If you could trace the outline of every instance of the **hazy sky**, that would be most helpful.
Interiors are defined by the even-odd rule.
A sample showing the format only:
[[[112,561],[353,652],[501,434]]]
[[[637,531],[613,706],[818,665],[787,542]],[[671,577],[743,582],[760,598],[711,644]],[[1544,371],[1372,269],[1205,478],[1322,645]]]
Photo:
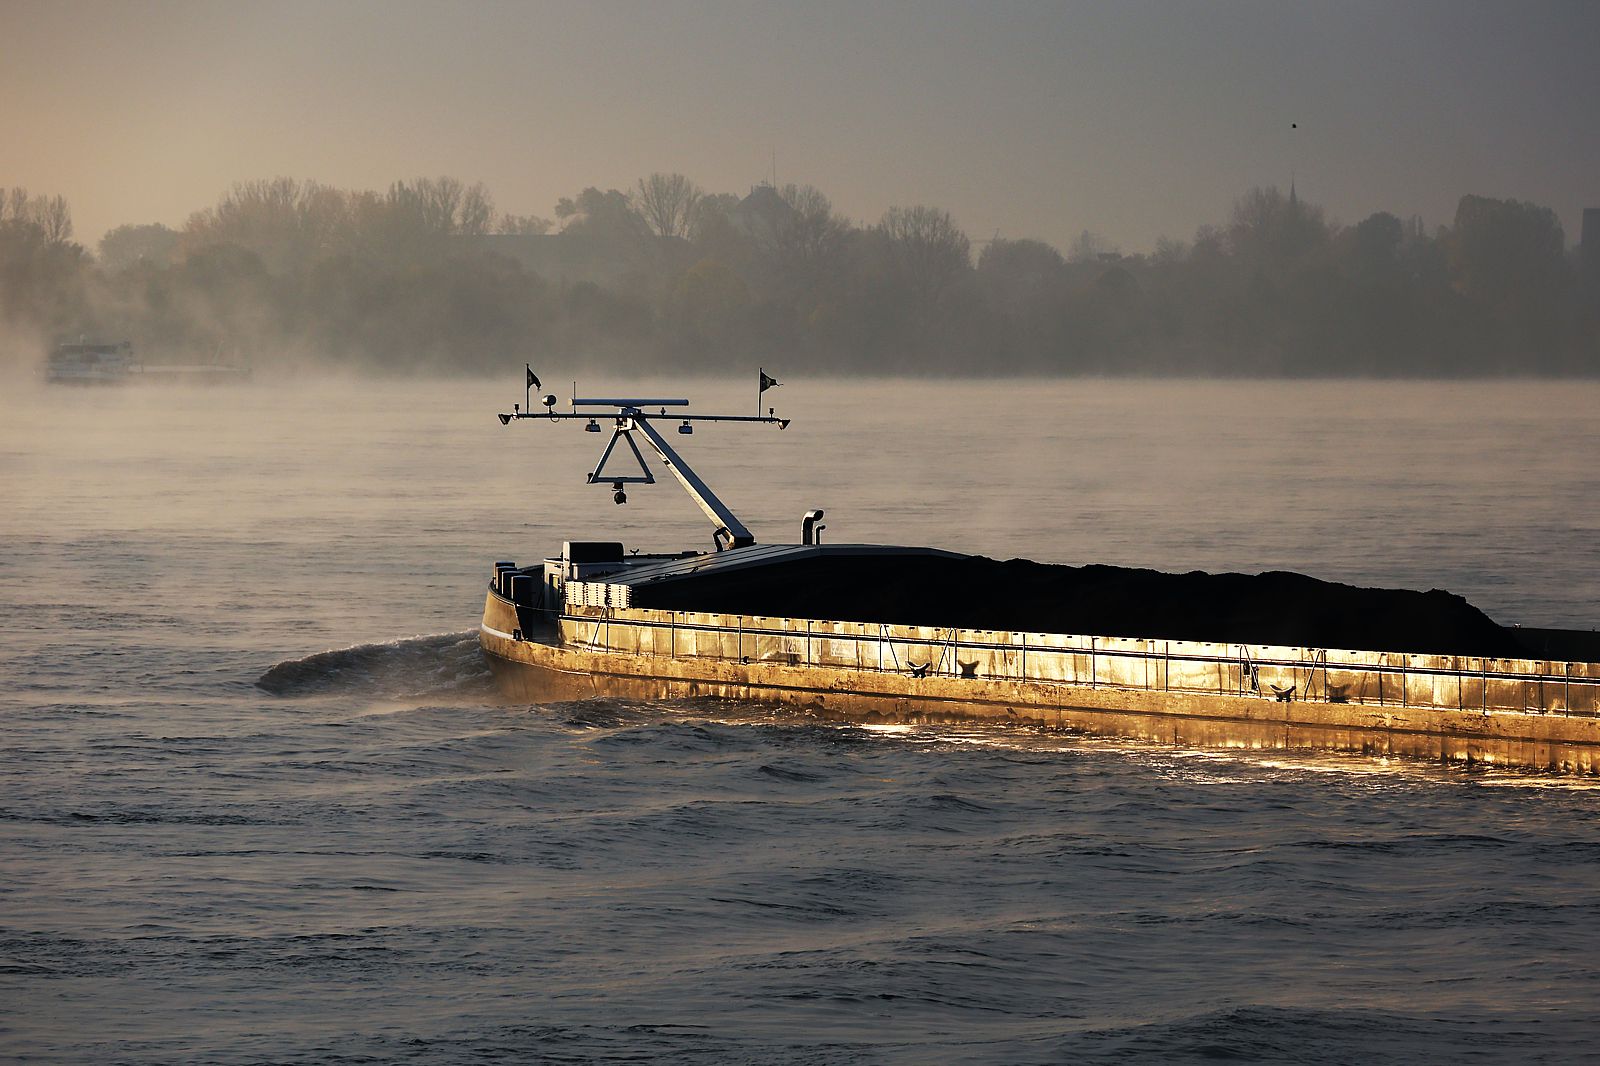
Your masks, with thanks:
[[[0,182],[70,199],[80,240],[92,245],[107,228],[126,222],[180,223],[236,181],[283,175],[380,190],[395,179],[444,174],[486,183],[501,209],[550,217],[555,199],[590,185],[625,188],[650,170],[682,171],[710,190],[741,193],[770,175],[823,188],[843,213],[870,222],[894,204],[928,203],[949,209],[973,238],[1039,236],[1063,248],[1086,227],[1132,252],[1226,218],[1234,197],[1253,185],[1289,184],[1345,223],[1381,209],[1448,223],[1461,193],[1525,199],[1556,209],[1574,242],[1582,206],[1600,206],[1600,3],[1135,2],[1067,3],[752,3],[118,2],[0,0]]]

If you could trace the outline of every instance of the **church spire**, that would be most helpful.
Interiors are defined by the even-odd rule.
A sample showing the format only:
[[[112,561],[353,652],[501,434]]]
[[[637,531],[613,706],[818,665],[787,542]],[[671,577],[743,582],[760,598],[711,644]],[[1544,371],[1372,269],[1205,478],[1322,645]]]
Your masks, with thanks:
[[[1298,203],[1295,184],[1296,170],[1295,164],[1297,160],[1296,152],[1291,148],[1291,186],[1288,201],[1288,205],[1291,213],[1295,213],[1298,207]],[[1298,122],[1291,122],[1291,130],[1298,130]],[[1293,135],[1291,135],[1291,147],[1295,143]]]

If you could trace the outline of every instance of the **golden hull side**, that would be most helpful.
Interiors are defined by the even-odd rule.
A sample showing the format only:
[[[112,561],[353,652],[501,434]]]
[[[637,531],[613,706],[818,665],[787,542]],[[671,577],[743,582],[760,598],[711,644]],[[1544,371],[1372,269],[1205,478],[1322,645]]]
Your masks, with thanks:
[[[1115,689],[1060,682],[911,676],[828,667],[595,652],[509,637],[497,613],[480,631],[481,645],[503,691],[512,698],[543,702],[604,696],[645,700],[711,698],[787,705],[838,721],[924,723],[986,722],[1062,728],[1186,747],[1265,750],[1317,750],[1415,758],[1549,772],[1600,773],[1600,718],[1279,701],[1257,697]]]

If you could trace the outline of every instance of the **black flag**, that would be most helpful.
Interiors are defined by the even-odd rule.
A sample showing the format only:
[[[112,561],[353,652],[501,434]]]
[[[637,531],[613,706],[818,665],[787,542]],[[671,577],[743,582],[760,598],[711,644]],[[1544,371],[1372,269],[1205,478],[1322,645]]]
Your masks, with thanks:
[[[764,368],[760,370],[760,380],[759,393],[763,393],[771,387],[779,386],[781,383],[775,379],[765,374]]]
[[[529,388],[535,388],[542,387],[541,382],[531,369],[531,363],[527,367],[527,384]]]

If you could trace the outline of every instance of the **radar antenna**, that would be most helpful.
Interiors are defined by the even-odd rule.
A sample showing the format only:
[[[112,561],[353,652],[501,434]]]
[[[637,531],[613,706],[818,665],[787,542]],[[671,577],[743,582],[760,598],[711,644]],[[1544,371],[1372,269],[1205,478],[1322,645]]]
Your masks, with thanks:
[[[612,435],[587,482],[611,486],[615,504],[627,503],[626,484],[653,484],[656,480],[635,439],[636,432],[658,456],[716,528],[714,537],[718,550],[754,545],[756,538],[667,441],[653,421],[677,421],[679,434],[692,435],[694,422],[738,422],[773,424],[785,429],[792,420],[776,416],[773,407],[764,415],[713,415],[678,412],[668,415],[668,408],[688,408],[690,400],[679,398],[641,397],[572,397],[569,411],[556,411],[556,396],[542,396],[543,412],[513,404],[513,412],[496,415],[504,426],[515,420],[531,419],[550,422],[584,420],[586,432],[601,432],[600,419],[613,420]],[[621,440],[637,463],[639,473],[619,474],[605,470]],[[758,395],[778,383],[762,372]],[[539,380],[528,370],[530,389]]]

